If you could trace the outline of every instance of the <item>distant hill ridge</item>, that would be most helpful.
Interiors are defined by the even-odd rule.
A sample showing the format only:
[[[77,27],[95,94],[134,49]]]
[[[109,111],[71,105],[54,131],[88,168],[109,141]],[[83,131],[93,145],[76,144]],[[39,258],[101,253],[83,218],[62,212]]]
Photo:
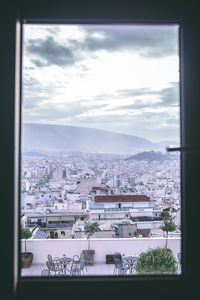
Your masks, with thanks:
[[[169,160],[170,159],[170,155],[167,153],[168,154],[163,154],[160,152],[148,151],[150,152],[145,152],[139,153],[128,158],[125,159],[127,160],[131,160],[136,159],[134,160],[139,160],[154,161],[154,160],[159,161]]]
[[[154,150],[157,146],[149,140],[130,135],[117,133],[103,130],[81,127],[69,126],[55,125],[39,124],[25,123],[23,126],[22,139],[23,149],[26,151],[63,151],[67,152],[72,151],[77,151],[91,153],[102,153],[125,154],[132,154],[140,152],[146,150]]]

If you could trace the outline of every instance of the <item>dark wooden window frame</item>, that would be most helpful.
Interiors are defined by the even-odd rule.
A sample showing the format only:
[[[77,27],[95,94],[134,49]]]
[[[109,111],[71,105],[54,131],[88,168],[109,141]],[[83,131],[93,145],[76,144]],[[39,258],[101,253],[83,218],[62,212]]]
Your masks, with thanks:
[[[81,2],[66,1],[59,5],[56,1],[21,1],[14,3],[7,1],[13,6],[8,8],[1,20],[1,35],[4,45],[1,70],[5,83],[2,88],[1,118],[2,138],[4,142],[2,149],[2,183],[4,188],[3,195],[7,200],[7,208],[4,215],[6,227],[2,234],[5,248],[3,259],[4,278],[6,278],[10,298],[16,297],[33,299],[38,298],[54,299],[61,293],[66,296],[71,295],[76,299],[86,297],[92,300],[97,292],[102,298],[106,295],[113,298],[127,294],[140,296],[140,299],[155,299],[157,294],[164,298],[188,296],[198,290],[199,264],[198,230],[199,208],[199,194],[198,190],[200,158],[199,150],[200,146],[199,89],[199,70],[198,66],[199,56],[199,31],[198,10],[193,2],[187,5],[180,1],[164,1],[159,5],[154,1],[111,1],[105,5],[102,1],[95,4],[91,1]],[[180,24],[180,50],[181,108],[181,147],[176,150],[181,150],[181,167],[182,212],[181,216],[183,233],[182,239],[183,271],[182,276],[143,276],[131,279],[117,278],[103,278],[97,277],[82,279],[61,280],[52,277],[51,282],[38,278],[20,278],[17,265],[19,248],[18,236],[19,220],[19,203],[15,200],[19,190],[19,164],[20,108],[20,36],[20,27],[23,22],[46,23],[111,23]]]

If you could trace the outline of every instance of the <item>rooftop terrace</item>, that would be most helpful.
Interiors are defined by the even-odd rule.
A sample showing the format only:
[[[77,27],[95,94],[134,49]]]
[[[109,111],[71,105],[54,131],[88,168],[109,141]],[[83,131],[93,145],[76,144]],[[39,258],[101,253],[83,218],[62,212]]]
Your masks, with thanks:
[[[139,238],[98,239],[91,239],[91,249],[95,249],[94,265],[90,266],[87,266],[87,272],[85,272],[85,275],[109,275],[113,275],[114,265],[112,264],[106,264],[106,254],[112,254],[118,252],[125,256],[139,256],[141,252],[147,251],[149,248],[164,247],[165,245],[165,238],[160,237],[152,238]],[[21,276],[40,276],[42,270],[46,268],[47,255],[49,254],[53,257],[63,257],[64,254],[68,257],[73,258],[74,255],[80,255],[81,251],[87,249],[87,239],[31,239],[27,241],[27,251],[33,253],[33,262],[31,267],[24,269],[23,267],[21,270]],[[177,253],[181,251],[181,241],[180,237],[170,237],[168,240],[168,248],[172,250],[175,258],[177,259]],[[22,240],[22,251],[24,251],[24,240]],[[180,274],[180,268],[179,271]]]

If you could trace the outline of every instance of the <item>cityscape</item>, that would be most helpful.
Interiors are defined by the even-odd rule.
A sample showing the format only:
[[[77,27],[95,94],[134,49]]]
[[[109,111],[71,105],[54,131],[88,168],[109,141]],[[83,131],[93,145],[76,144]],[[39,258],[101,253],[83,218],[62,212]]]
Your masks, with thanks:
[[[90,240],[96,239],[99,245],[105,239],[119,240],[124,239],[150,239],[146,241],[147,245],[151,246],[151,239],[158,238],[165,239],[166,233],[160,228],[163,222],[161,216],[163,212],[168,212],[173,219],[176,226],[175,230],[169,233],[169,237],[181,239],[180,206],[180,160],[178,155],[173,155],[167,160],[138,160],[126,155],[96,154],[73,152],[69,153],[25,152],[23,156],[22,167],[21,222],[23,227],[28,227],[32,232],[31,240],[49,240],[88,239],[85,230],[85,222],[98,222],[100,230],[94,233]]]

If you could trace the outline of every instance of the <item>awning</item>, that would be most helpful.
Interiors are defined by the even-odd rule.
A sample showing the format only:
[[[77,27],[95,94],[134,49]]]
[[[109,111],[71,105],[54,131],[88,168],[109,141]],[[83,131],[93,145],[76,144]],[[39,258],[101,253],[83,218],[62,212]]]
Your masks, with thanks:
[[[61,219],[61,221],[74,221],[74,217],[72,216],[62,216]]]
[[[55,216],[53,217],[52,215],[51,217],[47,217],[47,221],[60,221],[60,217]]]
[[[161,206],[163,210],[170,208],[170,206],[165,204],[160,204],[160,206]]]

